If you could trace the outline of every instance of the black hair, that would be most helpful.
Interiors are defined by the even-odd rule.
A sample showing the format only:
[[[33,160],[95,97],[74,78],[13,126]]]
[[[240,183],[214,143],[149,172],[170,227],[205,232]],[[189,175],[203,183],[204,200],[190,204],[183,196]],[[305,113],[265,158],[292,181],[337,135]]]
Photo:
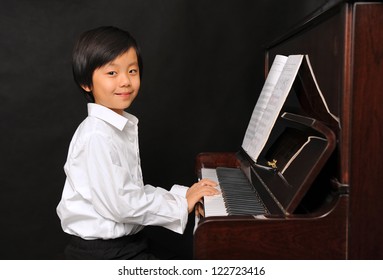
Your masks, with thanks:
[[[72,55],[72,68],[75,81],[84,93],[88,101],[94,102],[94,98],[92,92],[88,92],[83,89],[83,86],[91,88],[92,86],[92,78],[94,70],[99,68],[110,62],[127,51],[131,48],[135,49],[137,55],[140,77],[141,79],[143,70],[142,59],[139,48],[134,38],[128,32],[112,26],[102,26],[82,33],[75,44]]]

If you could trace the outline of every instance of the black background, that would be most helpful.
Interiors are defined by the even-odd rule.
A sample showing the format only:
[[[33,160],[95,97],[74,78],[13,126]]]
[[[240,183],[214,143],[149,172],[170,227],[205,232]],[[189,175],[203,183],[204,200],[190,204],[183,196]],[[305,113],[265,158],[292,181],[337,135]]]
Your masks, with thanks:
[[[264,80],[264,48],[267,43],[283,34],[329,1],[321,0],[147,0],[101,0],[67,1],[60,0],[10,1],[0,0],[0,161],[0,259],[62,259],[67,236],[62,232],[55,208],[59,202],[65,178],[63,168],[69,143],[76,127],[86,116],[86,102],[73,82],[70,61],[73,42],[82,31],[102,25],[114,25],[130,31],[140,44],[144,61],[144,74],[139,96],[128,111],[140,118],[140,135],[141,157],[145,183],[169,189],[173,183],[189,185],[195,181],[194,166],[195,155],[204,151],[237,151],[240,147],[245,130]],[[161,250],[166,247],[182,259],[192,258],[192,231],[195,219],[191,215],[185,235],[179,235],[159,227],[150,227],[146,230]]]

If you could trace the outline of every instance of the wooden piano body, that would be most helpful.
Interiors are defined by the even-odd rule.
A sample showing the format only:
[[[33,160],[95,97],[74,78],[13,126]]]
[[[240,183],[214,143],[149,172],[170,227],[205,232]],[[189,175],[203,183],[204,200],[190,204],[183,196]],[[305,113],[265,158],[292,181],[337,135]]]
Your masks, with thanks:
[[[318,164],[313,176],[306,178],[311,185],[300,199],[298,207],[294,211],[276,214],[213,217],[201,218],[196,228],[194,236],[194,258],[199,259],[378,259],[383,257],[383,227],[381,221],[383,190],[382,162],[380,158],[383,153],[382,143],[383,99],[383,47],[383,3],[338,1],[334,4],[325,7],[291,32],[271,43],[266,50],[265,70],[266,74],[276,54],[308,54],[320,87],[331,111],[340,118],[339,127],[326,123],[335,134],[335,150]],[[241,151],[236,153],[227,152],[217,153],[201,153],[196,158],[196,171],[199,177],[201,168],[234,167],[243,169],[248,175],[249,161]],[[315,105],[310,109],[292,91],[282,111],[290,111],[325,122],[326,118],[315,113]]]

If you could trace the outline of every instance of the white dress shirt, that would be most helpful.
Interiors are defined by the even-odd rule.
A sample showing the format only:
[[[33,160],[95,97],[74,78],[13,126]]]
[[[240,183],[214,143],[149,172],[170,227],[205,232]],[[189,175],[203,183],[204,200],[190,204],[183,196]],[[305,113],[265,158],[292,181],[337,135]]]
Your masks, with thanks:
[[[155,225],[164,227],[179,233],[183,233],[188,219],[188,207],[186,197],[187,186],[174,185],[170,191],[149,185],[144,185],[141,171],[138,140],[138,119],[134,116],[125,112],[122,116],[107,108],[97,104],[88,103],[88,116],[80,125],[74,135],[70,144],[67,160],[64,167],[66,178],[61,200],[57,207],[57,213],[60,219],[63,230],[67,233],[87,239],[110,239],[136,233],[146,225]]]

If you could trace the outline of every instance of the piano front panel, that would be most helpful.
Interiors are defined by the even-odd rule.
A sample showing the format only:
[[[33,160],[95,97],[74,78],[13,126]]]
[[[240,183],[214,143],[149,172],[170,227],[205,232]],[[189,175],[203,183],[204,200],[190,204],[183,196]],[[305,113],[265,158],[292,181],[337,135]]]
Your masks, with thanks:
[[[346,259],[346,240],[342,234],[347,230],[347,223],[343,216],[348,207],[348,196],[341,195],[324,208],[322,212],[315,216],[305,215],[294,215],[287,218],[270,215],[246,216],[211,217],[202,219],[194,235],[194,259],[201,259]]]

